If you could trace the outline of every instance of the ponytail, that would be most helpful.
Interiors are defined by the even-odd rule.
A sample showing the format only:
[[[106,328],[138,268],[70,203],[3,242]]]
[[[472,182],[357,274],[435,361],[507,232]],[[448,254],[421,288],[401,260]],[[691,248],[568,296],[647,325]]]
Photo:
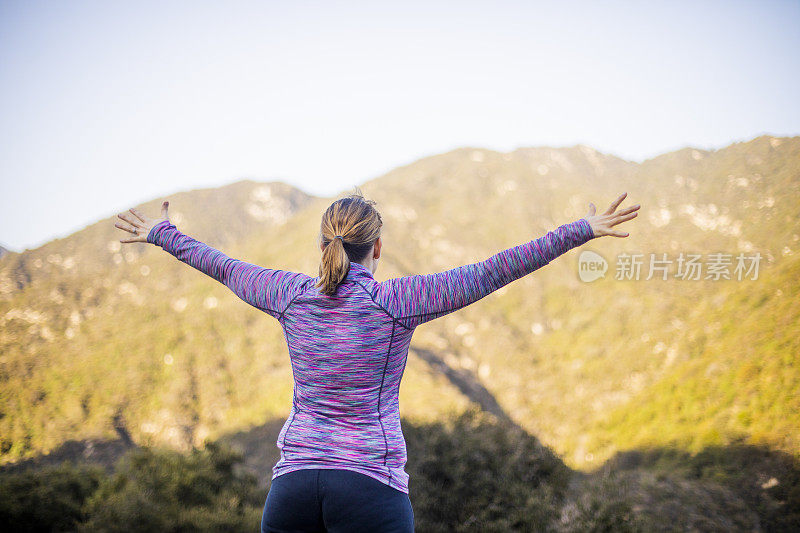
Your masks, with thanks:
[[[323,214],[320,233],[320,242],[323,248],[319,271],[319,279],[316,285],[324,295],[333,296],[350,271],[350,262],[360,262],[371,252],[376,241],[380,236],[382,221],[380,215],[375,208],[375,202],[364,198],[360,191],[334,202]]]
[[[350,260],[345,250],[342,238],[334,238],[325,247],[323,251],[319,271],[320,277],[317,287],[320,287],[322,293],[331,296],[335,294],[340,283],[344,280],[348,273],[350,268]]]

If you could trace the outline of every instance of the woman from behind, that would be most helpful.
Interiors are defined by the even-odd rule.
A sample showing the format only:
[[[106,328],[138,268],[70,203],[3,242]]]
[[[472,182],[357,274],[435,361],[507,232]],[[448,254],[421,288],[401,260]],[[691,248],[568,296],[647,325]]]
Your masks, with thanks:
[[[278,320],[284,331],[294,378],[292,407],[276,442],[280,451],[265,504],[261,527],[263,532],[313,531],[346,532],[413,532],[413,512],[409,496],[409,478],[405,471],[406,447],[400,423],[398,395],[413,332],[419,325],[457,310],[534,271],[573,248],[601,235],[629,236],[611,227],[636,216],[639,205],[616,211],[626,194],[621,195],[603,215],[596,215],[593,203],[587,216],[556,229],[539,238],[501,252],[485,260],[434,274],[407,276],[379,282],[373,278],[382,252],[382,221],[374,203],[358,193],[334,201],[323,214],[319,237],[322,254],[318,276],[265,268],[232,258],[178,231],[168,220],[166,201],[162,208],[162,219],[150,219],[135,209],[118,216],[127,223],[116,226],[136,236],[121,242],[151,242],[227,286],[243,300]]]

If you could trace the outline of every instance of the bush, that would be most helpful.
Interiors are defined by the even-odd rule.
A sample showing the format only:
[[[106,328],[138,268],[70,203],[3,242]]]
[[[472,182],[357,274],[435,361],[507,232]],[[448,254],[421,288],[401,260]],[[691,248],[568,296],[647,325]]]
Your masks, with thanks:
[[[251,531],[259,524],[266,493],[257,487],[256,480],[252,475],[237,472],[236,464],[242,460],[242,456],[216,444],[207,443],[204,449],[196,449],[186,455],[173,451],[143,448],[133,451],[121,461],[115,474],[107,479],[89,500],[87,506],[88,519],[79,529],[86,531],[156,531],[162,532],[195,531]]]
[[[65,463],[57,466],[48,466],[38,470],[30,470],[12,473],[4,473],[0,478],[0,522],[6,530],[17,531],[73,531],[77,524],[86,518],[83,508],[86,501],[97,489],[105,475],[100,467],[83,466],[79,467],[71,463]]]
[[[440,423],[417,425],[404,421],[404,431],[409,449],[408,471],[411,478],[410,495],[414,509],[417,530],[426,532],[477,531],[531,531],[545,529],[550,522],[557,517],[561,499],[570,477],[570,470],[535,438],[509,423],[496,421],[491,416],[470,410],[446,425]]]

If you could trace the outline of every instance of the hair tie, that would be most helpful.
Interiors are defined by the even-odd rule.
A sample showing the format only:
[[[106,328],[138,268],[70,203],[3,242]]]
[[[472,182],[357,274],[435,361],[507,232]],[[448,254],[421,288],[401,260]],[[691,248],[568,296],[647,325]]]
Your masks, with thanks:
[[[343,237],[341,235],[337,235],[331,240],[334,240],[338,238],[338,239],[342,240],[342,243],[344,243]]]

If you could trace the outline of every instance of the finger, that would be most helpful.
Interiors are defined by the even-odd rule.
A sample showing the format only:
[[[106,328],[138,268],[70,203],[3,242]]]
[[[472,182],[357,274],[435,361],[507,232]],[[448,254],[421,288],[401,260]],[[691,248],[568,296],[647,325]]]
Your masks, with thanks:
[[[168,211],[169,203],[168,201],[164,201],[162,205],[162,209],[161,214],[162,214],[162,218],[168,219]]]
[[[129,211],[141,221],[141,222],[146,223],[146,219],[145,218],[137,209],[133,208],[129,209]]]
[[[124,225],[117,222],[116,224],[115,222],[115,227],[127,231],[131,233],[136,234],[136,232],[137,228]]]
[[[589,211],[588,216],[594,216],[596,212],[596,208],[594,204],[590,202],[589,207]]]
[[[626,221],[630,220],[634,218],[639,214],[635,212],[624,216],[619,217],[615,217],[609,224],[609,226],[613,226]]]
[[[611,236],[619,237],[623,238],[629,236],[629,233],[627,232],[613,231],[609,231],[607,234]]]
[[[625,215],[632,212],[639,210],[641,206],[640,204],[636,204],[636,205],[628,207],[620,211],[617,215]]]
[[[145,242],[140,238],[132,238],[128,239],[120,240],[121,243],[128,243],[141,242]]]
[[[615,201],[604,214],[612,214],[624,199],[627,195],[627,191],[621,195]]]
[[[122,214],[118,214],[118,217],[123,220],[127,222],[135,227],[143,227],[142,223],[138,220],[131,216],[126,213],[120,213]]]

